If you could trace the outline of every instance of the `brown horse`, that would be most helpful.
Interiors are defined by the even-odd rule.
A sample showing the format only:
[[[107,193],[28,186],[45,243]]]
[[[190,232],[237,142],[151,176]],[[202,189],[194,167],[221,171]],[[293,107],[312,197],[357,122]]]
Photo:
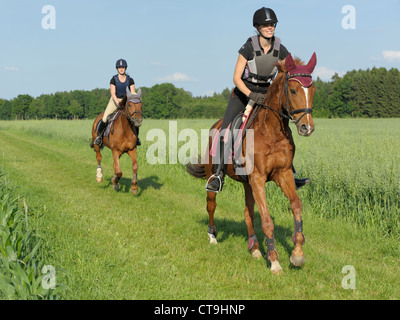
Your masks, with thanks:
[[[128,153],[132,160],[133,180],[132,178],[131,192],[136,195],[138,191],[137,180],[137,173],[138,167],[136,147],[137,147],[137,131],[142,122],[142,104],[140,99],[141,95],[141,89],[139,89],[137,94],[133,95],[127,89],[127,94],[119,104],[119,107],[115,115],[115,119],[111,126],[111,129],[108,137],[103,137],[103,145],[111,149],[114,163],[114,175],[112,179],[112,182],[114,190],[119,190],[119,185],[118,183],[122,175],[120,164],[120,158],[123,153]],[[100,150],[102,149],[98,145],[94,145],[94,141],[97,135],[97,126],[104,113],[100,113],[96,118],[92,127],[92,141],[91,146],[95,151],[98,164],[96,180],[100,183],[103,179],[101,163],[102,156]]]
[[[256,203],[260,213],[263,231],[266,237],[267,256],[271,264],[271,270],[273,274],[279,274],[283,272],[278,260],[278,253],[275,247],[274,226],[267,205],[265,187],[266,181],[273,181],[279,186],[290,201],[292,212],[294,216],[294,228],[293,241],[295,246],[290,257],[290,262],[295,266],[302,266],[305,261],[302,246],[305,240],[303,233],[302,216],[302,204],[296,191],[292,165],[295,149],[289,121],[295,123],[299,136],[309,136],[314,130],[314,124],[311,114],[315,88],[312,84],[311,74],[316,64],[316,57],[315,52],[306,66],[298,57],[294,61],[290,54],[285,60],[278,62],[278,74],[268,90],[264,104],[259,108],[259,112],[250,126],[253,130],[254,144],[251,148],[246,148],[246,136],[243,140],[242,156],[245,160],[246,164],[251,163],[247,170],[247,182],[237,175],[231,162],[228,166],[227,173],[232,179],[243,183],[245,194],[245,221],[248,231],[248,248],[252,253],[253,257],[260,258],[261,254],[253,226],[254,216],[254,204]],[[213,139],[210,133],[207,160],[208,164],[187,164],[187,171],[195,177],[209,179],[213,173],[213,157],[209,154]],[[217,233],[214,223],[214,214],[216,207],[216,193],[207,191],[207,209],[209,216],[209,222],[208,233],[211,243],[217,243],[216,237]],[[215,132],[220,128],[222,121],[221,119],[212,126],[211,131]]]

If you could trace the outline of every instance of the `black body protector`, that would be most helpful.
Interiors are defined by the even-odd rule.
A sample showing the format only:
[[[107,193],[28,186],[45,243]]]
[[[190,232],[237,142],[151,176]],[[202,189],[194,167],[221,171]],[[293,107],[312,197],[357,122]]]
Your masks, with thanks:
[[[277,37],[275,37],[273,50],[270,50],[266,55],[261,48],[259,42],[258,35],[251,37],[254,55],[253,59],[248,61],[243,74],[242,79],[252,82],[252,83],[263,84],[271,82],[275,75],[277,71],[277,67],[275,65],[279,59],[279,55],[281,40]]]

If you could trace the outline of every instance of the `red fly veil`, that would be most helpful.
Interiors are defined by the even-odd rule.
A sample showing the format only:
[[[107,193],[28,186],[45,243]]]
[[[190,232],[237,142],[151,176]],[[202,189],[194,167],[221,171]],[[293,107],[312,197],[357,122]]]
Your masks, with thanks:
[[[290,53],[289,54],[286,59],[285,62],[289,77],[289,81],[295,81],[299,82],[302,86],[306,88],[311,86],[313,82],[311,75],[316,65],[317,60],[315,52],[314,52],[309,62],[305,65],[296,65]]]

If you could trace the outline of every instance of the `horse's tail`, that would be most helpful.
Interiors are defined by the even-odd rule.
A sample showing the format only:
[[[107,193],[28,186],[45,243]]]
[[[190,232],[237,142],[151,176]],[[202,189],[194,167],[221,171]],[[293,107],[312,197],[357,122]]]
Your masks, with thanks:
[[[205,164],[198,163],[200,164],[194,164],[188,163],[186,166],[186,171],[191,175],[197,178],[206,178],[205,165]]]

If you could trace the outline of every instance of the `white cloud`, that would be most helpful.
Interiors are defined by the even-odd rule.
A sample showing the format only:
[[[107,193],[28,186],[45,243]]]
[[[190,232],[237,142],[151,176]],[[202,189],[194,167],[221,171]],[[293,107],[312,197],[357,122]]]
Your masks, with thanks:
[[[341,76],[344,74],[338,71],[332,70],[326,67],[322,66],[320,67],[316,67],[313,73],[314,78],[315,78],[319,77],[320,79],[325,81],[330,80],[335,73],[338,73],[340,77]]]
[[[177,72],[176,72],[171,75],[168,75],[163,77],[157,78],[157,81],[164,82],[194,82],[198,80],[193,78],[192,78],[185,74]]]
[[[17,72],[20,70],[18,68],[14,67],[9,67],[8,66],[4,67],[4,70],[7,71],[13,72]]]
[[[387,51],[383,51],[382,53],[384,60],[391,62],[396,62],[396,61],[400,62],[400,51],[393,51],[385,50]]]

